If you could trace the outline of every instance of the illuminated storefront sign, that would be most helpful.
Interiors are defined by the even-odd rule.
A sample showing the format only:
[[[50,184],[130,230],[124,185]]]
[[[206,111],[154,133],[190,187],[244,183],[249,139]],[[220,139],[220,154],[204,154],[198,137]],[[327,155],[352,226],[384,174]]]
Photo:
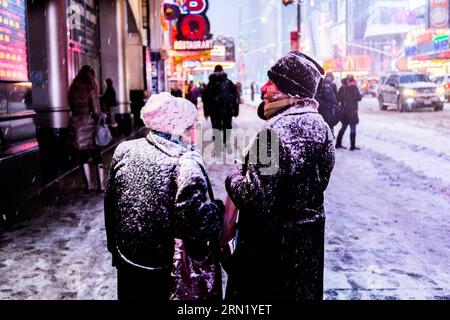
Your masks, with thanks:
[[[183,68],[195,68],[200,66],[201,64],[202,63],[198,60],[187,60],[183,61]]]
[[[206,15],[206,12],[208,8],[208,0],[183,0],[180,6],[180,15],[178,19],[176,40],[174,44],[174,50],[199,50],[212,49],[213,45],[209,41],[211,38],[209,21]],[[195,44],[189,45],[189,41],[195,42]]]
[[[0,1],[0,81],[28,81],[27,49],[25,17],[25,0],[10,0],[8,1]]]
[[[429,0],[429,10],[428,8],[429,16],[429,29],[440,28],[445,28],[449,27],[449,0]]]
[[[208,50],[213,48],[213,40],[207,40],[205,41],[175,41],[174,44],[174,50]]]
[[[372,62],[372,57],[368,56],[346,56],[348,57],[337,58],[324,61],[323,66],[325,70],[330,71],[370,71]]]
[[[431,55],[437,58],[447,56],[449,49],[449,29],[432,29],[424,31],[418,32],[408,34],[405,45],[405,57],[411,57],[415,59],[429,59]]]

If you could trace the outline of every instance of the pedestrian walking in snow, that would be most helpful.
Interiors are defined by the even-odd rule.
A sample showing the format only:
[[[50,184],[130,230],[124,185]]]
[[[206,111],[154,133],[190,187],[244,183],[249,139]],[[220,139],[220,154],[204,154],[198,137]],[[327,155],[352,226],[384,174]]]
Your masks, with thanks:
[[[104,191],[104,169],[100,149],[95,142],[95,126],[101,115],[101,110],[99,96],[99,89],[93,69],[89,66],[85,64],[80,70],[70,86],[68,94],[68,100],[71,113],[68,129],[68,139],[70,144],[77,150],[79,163],[83,175],[84,189],[86,193],[94,190],[94,185],[92,179],[89,159],[92,158],[96,168],[97,180],[97,190],[100,192]]]
[[[239,112],[239,96],[236,87],[231,80],[229,80],[221,65],[217,65],[214,70],[214,71],[209,77],[209,82],[203,94],[202,98],[204,106],[204,113],[205,117],[211,117],[212,128],[222,132],[222,141],[224,145],[226,145],[227,139],[226,131],[232,129],[232,117],[237,116]],[[220,142],[216,140],[216,149],[220,149]]]
[[[254,81],[253,81],[250,86],[251,94],[251,101],[254,101],[256,89],[256,85]]]
[[[356,81],[352,75],[348,75],[340,88],[338,92],[338,97],[341,103],[342,109],[342,116],[341,118],[342,126],[338,134],[336,141],[336,148],[341,148],[346,149],[342,144],[342,139],[345,132],[348,126],[350,125],[350,139],[351,145],[350,150],[359,150],[360,148],[356,146],[356,126],[359,122],[358,111],[358,102],[362,100],[362,96],[357,86]]]
[[[168,93],[153,94],[141,111],[141,118],[150,131],[146,137],[121,143],[116,149],[111,162],[110,176],[105,197],[105,219],[108,250],[112,253],[113,264],[117,269],[117,287],[119,299],[146,299],[167,300],[176,297],[172,296],[182,284],[177,282],[180,278],[192,280],[192,287],[198,279],[189,279],[190,274],[172,273],[179,265],[173,265],[175,248],[180,254],[180,246],[175,247],[175,239],[181,239],[189,256],[201,261],[210,251],[209,243],[215,243],[223,221],[223,204],[208,196],[208,181],[200,153],[193,148],[190,139],[197,116],[197,108],[186,99],[174,97]],[[208,279],[208,282],[195,297],[184,296],[185,299],[202,299],[211,297],[200,295],[209,290],[213,290],[221,297],[220,267],[218,262],[198,276]]]
[[[321,114],[325,121],[329,125],[334,137],[334,126],[338,124],[341,119],[341,108],[337,96],[337,91],[335,83],[333,81],[334,77],[333,77],[332,73],[327,73],[322,85],[318,90],[315,98],[319,102],[319,106],[318,110],[319,114]]]
[[[333,139],[330,129],[318,112],[318,103],[314,98],[323,74],[323,69],[311,58],[294,50],[276,62],[268,72],[269,81],[261,88],[264,100],[258,114],[267,120],[249,149],[242,168],[236,169],[226,178],[226,189],[229,196],[239,210],[239,217],[237,245],[230,264],[226,294],[226,299],[285,299],[289,300],[322,299],[323,290],[324,230],[325,217],[323,204],[325,191],[334,165],[334,152]],[[270,165],[266,159],[268,155],[271,160]],[[273,166],[275,170],[266,170]]]
[[[198,98],[200,95],[200,89],[195,85],[193,81],[192,80],[189,84],[188,90],[188,94],[186,98],[196,106],[197,106],[198,102]]]
[[[106,81],[107,86],[105,91],[101,98],[102,104],[102,112],[106,114],[108,118],[109,123],[114,127],[118,126],[117,125],[112,112],[112,108],[117,107],[118,103],[116,96],[116,92],[113,86],[113,84],[112,79],[108,78]]]

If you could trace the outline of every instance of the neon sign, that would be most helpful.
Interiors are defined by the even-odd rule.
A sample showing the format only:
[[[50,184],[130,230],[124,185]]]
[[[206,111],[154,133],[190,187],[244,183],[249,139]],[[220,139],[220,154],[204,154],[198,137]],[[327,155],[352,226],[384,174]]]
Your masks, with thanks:
[[[180,5],[180,15],[178,19],[177,27],[177,31],[178,31],[176,40],[181,41],[205,41],[211,39],[210,30],[210,26],[209,21],[206,15],[206,12],[208,8],[208,0],[184,0]]]
[[[9,1],[0,1],[0,81],[28,81],[27,48],[25,25],[25,0],[11,0]]]

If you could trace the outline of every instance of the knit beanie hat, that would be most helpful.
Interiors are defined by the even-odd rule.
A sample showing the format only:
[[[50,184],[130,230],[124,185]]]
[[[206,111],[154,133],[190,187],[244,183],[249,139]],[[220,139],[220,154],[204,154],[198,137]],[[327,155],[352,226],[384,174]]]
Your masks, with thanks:
[[[146,126],[150,129],[174,135],[180,135],[194,123],[197,118],[197,109],[195,105],[189,101],[183,98],[174,97],[169,92],[164,92],[159,94],[153,94],[142,109],[141,108],[140,116]]]
[[[268,72],[269,79],[273,81],[281,91],[285,94],[295,98],[314,98],[317,91],[322,82],[324,71],[322,67],[315,61],[313,59],[302,53],[297,51],[292,51],[277,61]]]

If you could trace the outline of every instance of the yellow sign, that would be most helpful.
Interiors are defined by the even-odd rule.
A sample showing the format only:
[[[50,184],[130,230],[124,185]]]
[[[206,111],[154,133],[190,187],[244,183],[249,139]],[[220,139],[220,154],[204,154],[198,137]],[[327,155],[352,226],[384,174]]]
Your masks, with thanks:
[[[224,45],[214,45],[213,49],[211,51],[211,56],[216,56],[225,57],[226,55],[226,49]]]

